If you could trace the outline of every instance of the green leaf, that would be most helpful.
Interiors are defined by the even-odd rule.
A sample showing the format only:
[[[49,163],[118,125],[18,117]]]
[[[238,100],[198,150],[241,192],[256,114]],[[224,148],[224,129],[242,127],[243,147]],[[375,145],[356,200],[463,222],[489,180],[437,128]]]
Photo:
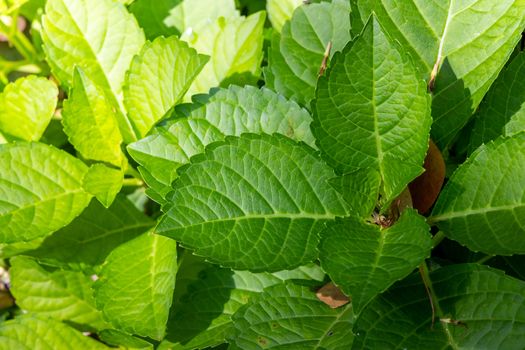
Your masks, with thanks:
[[[165,36],[167,37],[178,34],[178,29],[171,27],[169,27],[163,22],[168,15],[171,9],[175,7],[182,0],[135,0],[129,8],[130,12],[134,14],[139,24],[143,29],[148,40],[152,40],[160,36]]]
[[[500,136],[510,136],[521,131],[525,131],[525,81],[523,78],[525,75],[525,53],[521,52],[515,57],[507,68],[505,68],[491,88],[482,103],[475,119],[469,146],[470,153],[482,144],[493,140]]]
[[[0,146],[0,225],[2,229],[0,233],[0,241],[4,243],[27,241],[46,236],[68,224],[83,211],[90,201],[91,196],[83,191],[81,181],[88,168],[80,161],[65,152],[40,143],[15,143]]]
[[[299,107],[296,103],[286,100],[281,96],[265,88],[260,89],[250,86],[240,87],[232,85],[227,89],[218,89],[209,97],[207,102],[200,106],[195,103],[195,109],[191,111],[187,119],[177,119],[165,127],[157,128],[157,133],[128,146],[128,150],[132,157],[141,165],[139,169],[147,184],[158,194],[155,199],[162,202],[167,193],[171,191],[171,184],[177,177],[176,171],[178,167],[189,162],[189,157],[203,152],[206,145],[212,142],[223,140],[226,135],[239,136],[245,132],[274,134],[280,133],[298,141],[303,141],[311,146],[315,146],[315,140],[310,130],[311,117],[307,111]]]
[[[379,195],[379,190],[381,183],[381,177],[379,172],[366,169],[361,169],[330,180],[330,184],[340,193],[348,204],[349,204],[350,210],[354,217],[369,218],[376,206]]]
[[[182,1],[170,11],[170,15],[164,21],[166,25],[174,27],[178,29],[181,34],[188,30],[200,34],[203,28],[216,21],[219,17],[230,18],[235,18],[240,16],[240,14],[236,9],[235,0],[185,0],[187,1]]]
[[[60,322],[51,319],[41,318],[30,314],[17,317],[6,322],[0,323],[0,349],[4,350],[23,349],[46,349],[77,350],[81,349],[100,350],[109,349],[109,348],[90,337],[85,336],[80,332]]]
[[[525,253],[525,241],[521,239],[525,232],[522,218],[525,214],[525,133],[520,133],[512,137],[506,138],[501,137],[494,141],[482,146],[462,165],[456,170],[441,193],[432,213],[430,221],[435,224],[450,238],[456,240],[474,251],[481,251],[488,254],[503,255],[521,254]]]
[[[95,164],[90,167],[83,180],[83,186],[86,191],[87,192],[95,196],[102,205],[107,208],[112,204],[120,190],[121,190],[124,177],[123,170],[111,168],[103,164]]]
[[[73,86],[71,90],[69,98],[64,102],[64,107],[62,112],[64,131],[68,136],[70,142],[84,158],[91,160],[110,163],[118,167],[122,166],[123,155],[120,147],[122,140],[117,121],[117,115],[113,107],[106,97],[103,89],[97,85],[85,75],[82,69],[75,67]]]
[[[107,329],[98,333],[101,340],[108,344],[115,346],[120,346],[127,350],[135,349],[146,350],[153,350],[153,345],[145,340],[132,336],[118,330],[112,329]]]
[[[309,106],[310,102],[314,97],[315,90],[324,55],[329,42],[333,42],[330,58],[334,52],[341,51],[350,40],[350,8],[347,0],[335,0],[331,3],[324,2],[300,7],[295,11],[291,20],[285,24],[280,35],[275,33],[272,38],[268,54],[268,67],[265,71],[266,85],[271,88],[289,98],[298,101],[301,105]]]
[[[225,142],[218,142],[208,147],[205,154],[192,158],[191,164],[183,169],[173,186],[175,190],[169,197],[169,205],[164,209],[166,213],[157,226],[156,232],[174,238],[197,253],[225,266],[256,271],[274,271],[293,268],[313,261],[317,256],[318,234],[326,223],[347,213],[345,205],[334,189],[326,181],[333,176],[333,172],[310,147],[277,134],[273,136],[265,135],[245,134],[239,138],[229,136]]]
[[[267,288],[264,292],[236,313],[233,317],[236,333],[231,340],[239,349],[266,349],[270,348],[309,349],[348,349],[353,341],[352,327],[353,315],[351,304],[337,309],[332,309],[318,299],[315,294],[307,287],[286,283]]]
[[[15,257],[10,260],[11,267],[9,271],[11,280],[11,291],[17,303],[22,309],[45,317],[49,317],[63,321],[69,321],[80,326],[85,330],[100,330],[108,327],[107,323],[103,320],[102,315],[96,308],[91,289],[93,282],[91,278],[80,272],[61,270],[50,270],[45,268],[32,259],[25,257]]]
[[[443,312],[432,327],[432,314],[428,296],[419,274],[415,274],[395,285],[372,302],[359,317],[354,328],[355,339],[353,349],[437,349],[521,349],[525,341],[524,323],[525,315],[525,286],[524,282],[504,275],[503,272],[479,265],[471,264],[445,266],[430,274],[439,309]]]
[[[47,264],[64,268],[80,269],[93,272],[93,268],[102,264],[110,252],[115,248],[147,231],[153,226],[154,222],[134,207],[132,203],[120,194],[108,210],[96,201],[92,201],[85,211],[69,225],[45,239],[37,249],[24,253],[35,257]]]
[[[374,12],[392,36],[401,42],[405,50],[409,52],[419,67],[421,77],[429,80],[435,65],[438,70],[435,81],[432,108],[432,115],[434,122],[432,128],[432,138],[441,149],[445,148],[467,122],[504,65],[520,38],[524,25],[525,0],[515,0],[490,1],[484,0],[460,1],[449,0],[436,2],[413,0],[398,2],[379,0],[352,0],[354,9],[363,23]],[[353,23],[355,31],[362,27],[357,14]]]
[[[149,232],[121,245],[110,253],[99,275],[100,279],[94,284],[97,307],[103,312],[105,318],[117,328],[123,331],[159,340],[163,338],[171,304],[177,269],[177,257],[176,242],[168,238]]]
[[[55,110],[57,102],[58,90],[55,84],[46,78],[33,76],[23,77],[12,83],[8,84],[0,95],[0,131],[7,137],[29,141],[38,141],[43,134],[46,128],[50,122]]]
[[[128,143],[136,140],[137,132],[129,120],[124,116],[119,105],[121,101],[122,85],[133,56],[138,53],[145,41],[144,35],[136,20],[126,9],[122,4],[109,0],[55,0],[46,2],[46,13],[42,20],[43,29],[42,34],[47,60],[53,72],[60,82],[66,86],[72,86],[75,66],[80,67],[92,81],[104,91],[113,106],[117,111],[118,123],[124,141]]]
[[[422,165],[427,151],[431,121],[430,114],[430,99],[426,91],[426,85],[419,77],[411,60],[386,33],[376,17],[372,16],[361,35],[346,47],[342,53],[336,56],[325,77],[320,78],[316,94],[314,123],[312,129],[327,162],[341,174],[366,169],[380,174],[382,182],[381,194],[384,202],[388,203],[402,192],[406,185],[423,171]]]
[[[327,272],[335,283],[347,294],[351,296],[354,312],[359,315],[364,306],[378,294],[383,292],[395,282],[409,275],[425,258],[429,257],[432,246],[432,242],[429,227],[422,216],[419,216],[415,210],[407,209],[393,226],[386,228],[382,228],[378,225],[367,223],[360,219],[350,218],[338,220],[336,224],[329,226],[322,235],[323,239],[320,249],[320,259],[322,268]]]
[[[291,19],[294,11],[296,8],[303,4],[303,0],[267,0],[266,7],[268,14],[269,19],[273,27],[277,32],[281,32],[283,25],[284,27],[285,22]]]
[[[185,33],[181,38],[187,42],[200,53],[210,56],[210,61],[206,64],[189,89],[186,95],[186,101],[194,94],[207,93],[210,88],[219,86],[222,81],[235,75],[251,75],[258,79],[260,72],[260,67],[263,57],[263,30],[265,19],[265,12],[259,12],[246,17],[229,18],[221,17],[203,28],[197,34]]]
[[[157,122],[176,104],[181,100],[195,78],[209,60],[206,56],[197,54],[195,50],[188,47],[187,43],[180,41],[177,37],[173,36],[168,38],[161,37],[151,42],[147,42],[138,56],[133,59],[130,70],[127,75],[124,90],[124,102],[130,119],[138,132],[139,139],[144,137]]]

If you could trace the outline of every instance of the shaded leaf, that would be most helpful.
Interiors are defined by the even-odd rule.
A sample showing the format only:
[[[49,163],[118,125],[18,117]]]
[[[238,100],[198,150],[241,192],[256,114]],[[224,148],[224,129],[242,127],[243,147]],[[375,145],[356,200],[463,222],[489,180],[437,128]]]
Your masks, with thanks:
[[[129,8],[129,11],[134,14],[139,24],[143,29],[147,39],[152,40],[160,36],[169,37],[167,36],[175,35],[179,33],[177,29],[166,25],[164,21],[168,16],[171,9],[175,7],[182,0],[135,0]]]

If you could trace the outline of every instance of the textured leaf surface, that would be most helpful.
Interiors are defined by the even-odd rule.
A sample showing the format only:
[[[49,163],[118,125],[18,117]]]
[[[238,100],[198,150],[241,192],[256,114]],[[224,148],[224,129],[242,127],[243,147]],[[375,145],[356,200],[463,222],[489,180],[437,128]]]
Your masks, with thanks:
[[[191,164],[182,171],[179,178],[174,184],[175,191],[170,195],[166,214],[156,228],[156,232],[172,237],[197,253],[228,267],[261,271],[274,271],[293,268],[311,262],[317,255],[318,235],[325,223],[330,221],[336,216],[346,215],[346,207],[336,191],[326,181],[333,176],[333,171],[306,145],[297,143],[283,136],[245,134],[239,138],[230,137],[224,142],[214,144],[208,148],[205,154],[193,159]]]
[[[107,208],[112,204],[122,187],[124,173],[119,169],[111,168],[103,164],[98,163],[91,166],[88,171],[83,180],[83,188],[89,193],[95,196],[102,205]]]
[[[21,78],[5,87],[4,91],[0,93],[0,130],[5,136],[30,141],[38,141],[43,134],[53,115],[56,107],[57,101],[58,89],[54,83],[42,77],[30,76]]]
[[[176,6],[181,0],[135,0],[129,8],[130,12],[134,14],[139,24],[143,29],[147,39],[152,40],[159,36],[163,36],[167,37],[178,34],[178,30],[175,28],[167,26],[164,21],[169,14],[170,10]]]
[[[230,18],[239,17],[240,15],[235,6],[235,0],[186,0],[181,2],[170,11],[170,15],[165,19],[165,23],[176,28],[182,33],[188,30],[194,32],[200,33],[204,27],[216,21],[219,17]]]
[[[432,315],[428,297],[419,274],[415,274],[395,285],[372,302],[359,317],[354,328],[355,338],[353,349],[389,349],[393,348],[442,349],[521,349],[525,341],[525,282],[504,275],[501,271],[479,265],[467,264],[444,267],[430,274],[434,290],[444,319],[438,319],[433,328],[431,324]],[[458,325],[445,323],[445,319],[462,322]]]
[[[267,288],[264,292],[236,313],[233,317],[236,333],[232,340],[239,349],[266,349],[270,348],[321,349],[347,349],[351,346],[353,339],[352,329],[353,313],[350,305],[335,309],[331,308],[319,300],[314,293],[307,287],[286,283]]]
[[[273,28],[280,33],[286,21],[290,20],[293,14],[294,10],[298,7],[303,4],[303,0],[267,0],[266,5],[266,11],[267,9],[269,19],[272,24]]]
[[[49,265],[92,271],[93,267],[101,265],[107,256],[113,249],[147,231],[153,226],[154,222],[134,207],[132,203],[123,196],[117,196],[116,200],[108,210],[96,201],[92,201],[85,211],[69,225],[45,239],[38,248],[24,254],[33,256]]]
[[[409,182],[422,172],[422,166],[428,145],[430,125],[430,100],[424,83],[419,77],[413,64],[406,54],[388,36],[376,18],[372,17],[360,36],[346,47],[342,53],[336,57],[327,75],[319,80],[316,96],[314,124],[312,128],[325,159],[340,173],[352,172],[361,169],[369,169],[380,174],[382,182],[381,194],[386,202],[399,195]]]
[[[88,169],[82,162],[63,151],[58,150],[53,147],[37,143],[14,143],[16,144],[0,145],[0,228],[0,241],[7,243],[27,241],[46,236],[68,224],[88,205],[91,198],[82,188],[81,180]]]
[[[190,157],[203,152],[206,145],[215,141],[223,140],[226,135],[239,136],[246,132],[271,134],[280,133],[298,141],[303,141],[314,147],[315,141],[309,127],[311,120],[309,113],[293,102],[286,100],[281,96],[265,88],[259,89],[249,86],[243,88],[231,85],[228,89],[217,89],[202,106],[195,104],[195,109],[191,111],[187,119],[179,119],[165,127],[156,128],[157,133],[128,146],[128,151],[137,162],[142,165],[139,169],[148,184],[156,192],[160,194],[153,198],[161,201],[171,189],[171,184],[177,177],[176,171],[179,166],[188,163]]]
[[[355,12],[360,12],[361,21],[365,21],[373,10],[390,33],[395,36],[412,55],[419,66],[423,77],[428,80],[436,63],[439,70],[435,79],[432,112],[434,122],[432,128],[433,139],[441,149],[448,145],[460,129],[465,125],[509,57],[520,37],[524,24],[525,0],[509,0],[497,1],[483,0],[461,1],[452,0],[438,1],[412,0],[400,2],[388,0],[353,0]],[[359,21],[355,20],[353,29],[359,30]]]
[[[357,170],[332,179],[331,178],[330,183],[343,197],[348,204],[352,213],[356,217],[369,218],[376,206],[379,195],[379,190],[381,183],[381,178],[379,172],[366,170]]]
[[[75,65],[80,67],[90,79],[104,90],[115,108],[119,109],[123,84],[126,72],[134,55],[138,53],[145,41],[144,34],[134,18],[122,4],[109,0],[55,0],[46,2],[46,13],[42,20],[43,28],[42,35],[47,59],[54,73],[63,85],[72,86]],[[130,123],[122,113],[118,111],[118,121],[120,130],[124,139],[127,143],[136,140],[136,133]]]
[[[85,336],[80,332],[60,322],[51,319],[39,318],[33,315],[24,315],[0,324],[0,350],[9,350],[18,349],[22,350],[45,349],[78,350],[88,349],[91,350],[101,350],[109,348],[89,337]]]
[[[177,257],[176,242],[168,238],[153,234],[149,232],[123,244],[111,252],[102,268],[99,279],[95,285],[95,295],[97,306],[103,313],[106,319],[119,329],[127,332],[160,340],[164,334],[169,311],[172,301],[172,295],[175,284],[175,277],[177,270]]]
[[[525,242],[522,238],[525,233],[525,228],[523,218],[525,214],[525,133],[521,133],[509,138],[499,138],[495,141],[481,147],[461,166],[455,172],[441,193],[432,213],[431,221],[436,224],[449,237],[459,242],[474,251],[481,251],[488,254],[507,255],[525,253]]]
[[[471,152],[481,145],[495,139],[500,136],[510,136],[515,133],[525,130],[525,78],[525,53],[523,51],[514,58],[509,66],[503,71],[489,91],[481,105],[475,121],[469,146]]]
[[[369,301],[378,294],[384,291],[395,282],[409,275],[423,260],[429,256],[432,244],[428,226],[423,217],[418,215],[414,210],[405,210],[399,220],[393,226],[383,229],[378,225],[366,223],[364,221],[352,218],[342,219],[327,228],[323,234],[323,239],[320,249],[320,255],[321,265],[339,287],[351,297],[354,310],[357,315]]]
[[[167,38],[161,37],[151,42],[146,43],[139,55],[134,58],[126,78],[126,85],[124,89],[124,102],[130,118],[139,134],[139,139],[144,137],[148,133],[155,123],[161,119],[176,103],[180,101],[189,88],[191,83],[201,70],[208,60],[207,56],[200,55],[186,43],[179,40],[176,36]]]
[[[106,162],[114,165],[120,167],[123,159],[123,155],[120,146],[122,140],[117,121],[117,115],[114,110],[113,106],[106,97],[104,90],[87,77],[81,69],[75,68],[73,86],[69,98],[64,103],[64,108],[62,112],[64,131],[68,136],[70,142],[84,158],[97,161]]]
[[[11,291],[16,299],[17,305],[29,312],[63,321],[66,320],[82,326],[86,330],[99,330],[110,326],[103,320],[101,312],[96,309],[91,289],[93,282],[90,277],[78,272],[63,270],[50,270],[45,268],[32,259],[25,257],[15,257],[10,260],[11,267],[9,271],[11,280]]]
[[[188,33],[181,37],[200,53],[210,56],[210,60],[195,79],[186,95],[186,101],[193,95],[199,93],[208,93],[209,89],[220,85],[222,81],[235,75],[250,75],[256,78],[260,75],[260,65],[263,58],[263,30],[265,19],[265,12],[259,12],[246,17],[226,18],[222,16],[205,27],[195,35]]]
[[[328,43],[332,42],[332,53],[342,50],[350,39],[350,8],[347,0],[335,0],[331,3],[324,2],[299,7],[294,13],[289,23],[285,24],[280,35],[274,33],[268,55],[269,64],[265,74],[267,86],[289,98],[296,100],[303,105],[308,106],[314,95],[320,69]]]

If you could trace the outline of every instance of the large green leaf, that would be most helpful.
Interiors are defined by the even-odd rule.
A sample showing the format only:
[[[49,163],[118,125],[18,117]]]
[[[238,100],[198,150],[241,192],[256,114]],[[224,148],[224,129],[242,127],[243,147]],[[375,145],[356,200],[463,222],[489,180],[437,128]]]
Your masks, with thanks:
[[[4,91],[0,93],[0,131],[7,137],[20,139],[28,141],[38,141],[43,134],[53,115],[56,107],[57,101],[58,90],[55,84],[49,80],[42,77],[30,76],[21,78],[5,87]]]
[[[499,1],[483,0],[458,1],[452,0],[435,1],[415,0],[400,1],[387,0],[353,0],[355,13],[359,12],[361,21],[365,22],[373,10],[392,36],[401,42],[405,50],[409,51],[420,69],[421,77],[429,80],[434,67],[438,70],[434,86],[434,97],[432,107],[432,114],[434,121],[432,129],[433,140],[442,148],[446,146],[452,141],[459,130],[465,125],[509,57],[519,39],[524,26],[525,0],[503,0]],[[360,29],[358,16],[355,16],[354,29]]]
[[[80,332],[60,322],[51,319],[41,318],[31,315],[24,315],[0,324],[0,350],[18,350],[49,349],[72,350],[105,350],[110,349],[103,344],[96,341],[92,338],[84,335]]]
[[[525,53],[521,51],[504,70],[490,89],[481,105],[475,120],[470,140],[469,149],[471,152],[481,145],[495,139],[500,136],[510,136],[515,133],[525,130],[525,78]]]
[[[177,251],[176,242],[168,238],[149,232],[121,245],[110,253],[99,275],[100,279],[95,283],[95,296],[97,305],[103,313],[105,318],[117,328],[127,332],[159,340],[163,338],[171,304],[177,269]]]
[[[332,43],[331,57],[335,52],[343,49],[350,39],[350,8],[347,0],[335,0],[331,3],[326,2],[299,7],[294,13],[290,21],[285,24],[280,35],[275,33],[272,38],[268,56],[269,65],[265,71],[266,85],[287,97],[295,100],[307,107],[314,96],[319,73],[328,44]]]
[[[219,89],[213,93],[203,105],[195,104],[195,109],[191,111],[187,119],[177,119],[172,123],[156,129],[157,133],[128,146],[128,151],[141,166],[139,169],[148,184],[157,195],[151,195],[157,200],[162,202],[166,194],[171,191],[171,184],[177,177],[176,171],[178,167],[189,162],[189,157],[203,152],[206,145],[215,141],[223,140],[226,135],[238,136],[246,132],[259,133],[263,132],[268,134],[279,133],[314,146],[315,140],[309,128],[311,117],[307,111],[299,107],[296,103],[286,100],[281,96],[265,88],[260,89],[250,86],[240,87],[232,85],[227,89]]]
[[[85,211],[69,225],[45,239],[37,249],[24,253],[36,257],[40,261],[50,265],[90,271],[104,262],[108,254],[117,247],[147,231],[153,226],[154,222],[134,207],[132,203],[123,196],[118,196],[110,208],[106,209],[96,201],[92,201]]]
[[[203,348],[220,344],[225,342],[227,336],[233,331],[232,315],[244,304],[268,287],[290,279],[312,279],[322,282],[324,275],[318,266],[312,265],[289,271],[282,271],[274,274],[264,273],[251,273],[247,271],[234,271],[217,267],[209,268],[199,273],[199,278],[188,286],[188,291],[173,308],[169,323],[167,336],[163,346],[173,350]]]
[[[193,95],[199,93],[208,93],[209,89],[220,85],[225,79],[230,78],[230,82],[235,82],[236,77],[243,83],[246,79],[250,82],[256,82],[260,74],[260,67],[263,57],[263,30],[265,19],[265,12],[259,12],[246,17],[220,17],[200,30],[197,34],[187,32],[181,37],[200,53],[210,56],[210,60],[195,79],[186,95],[186,101]],[[252,75],[256,79],[251,79]]]
[[[236,9],[235,0],[183,0],[175,7],[170,11],[170,15],[164,21],[168,26],[172,26],[176,28],[182,33],[188,30],[188,31],[200,33],[204,27],[216,21],[219,17],[230,18],[240,17],[240,13]]]
[[[430,255],[432,244],[429,228],[423,217],[418,215],[415,210],[405,210],[398,221],[392,227],[382,228],[378,225],[367,223],[359,219],[349,218],[340,220],[335,224],[328,227],[323,234],[323,239],[320,249],[321,266],[344,292],[350,295],[355,313],[358,314],[369,301],[378,294],[384,291],[395,282],[407,276],[426,258]]]
[[[0,146],[0,228],[0,241],[4,243],[27,241],[46,236],[68,224],[81,213],[91,200],[91,196],[82,189],[82,179],[88,168],[79,160],[65,152],[40,143],[15,143]]]
[[[91,277],[78,272],[63,270],[51,270],[39,265],[35,260],[25,257],[14,257],[10,261],[11,292],[16,299],[17,305],[26,311],[46,317],[51,317],[55,319],[69,321],[80,326],[86,330],[100,330],[110,326],[103,320],[101,312],[96,309],[91,289],[93,282]]]
[[[290,20],[293,14],[294,10],[298,7],[303,4],[303,0],[267,0],[266,7],[268,14],[269,19],[272,24],[273,28],[280,33],[286,21]]]
[[[138,132],[139,139],[145,137],[155,123],[161,119],[176,103],[180,101],[197,75],[208,61],[208,57],[199,54],[185,43],[179,40],[176,36],[167,38],[161,37],[145,44],[141,52],[132,61],[130,70],[127,75],[124,91],[124,102],[130,119]]]
[[[501,137],[494,141],[482,146],[462,165],[455,172],[441,193],[432,213],[431,222],[436,224],[449,237],[465,245],[471,250],[484,252],[488,254],[507,255],[525,253],[525,242],[522,238],[525,233],[525,226],[522,218],[525,214],[525,134],[523,132],[508,138]]]
[[[314,123],[312,129],[318,140],[319,147],[323,152],[324,157],[340,174],[364,169],[380,173],[382,183],[381,193],[384,202],[388,202],[400,194],[409,182],[419,175],[423,170],[422,166],[428,145],[431,121],[430,114],[430,99],[424,81],[420,79],[412,62],[399,46],[390,38],[376,18],[373,15],[360,36],[346,47],[342,53],[336,56],[325,77],[320,78],[316,94]]]
[[[130,12],[134,14],[139,24],[143,29],[147,39],[152,40],[160,36],[169,36],[178,34],[178,30],[176,28],[170,27],[164,22],[170,11],[176,5],[182,1],[180,0],[135,0],[129,8]]]
[[[165,207],[166,213],[156,228],[156,232],[179,240],[183,245],[195,250],[197,254],[229,267],[259,271],[274,271],[293,268],[309,263],[317,257],[318,234],[326,223],[347,213],[346,207],[338,194],[327,182],[334,175],[332,169],[325,164],[311,148],[280,135],[267,135],[245,134],[240,137],[228,137],[225,142],[218,142],[208,147],[205,154],[192,158],[192,162],[180,172],[180,176],[174,183],[174,191],[169,197],[169,204]]]
[[[123,155],[120,147],[122,140],[117,121],[117,116],[112,105],[106,97],[104,90],[87,77],[81,69],[76,67],[73,80],[73,87],[68,99],[64,103],[64,107],[62,112],[64,131],[68,136],[70,142],[82,156],[86,159],[109,163],[119,167],[122,165]]]
[[[92,81],[103,89],[117,111],[119,128],[126,143],[136,140],[137,133],[132,124],[123,114],[119,105],[121,100],[122,88],[126,72],[134,55],[138,53],[145,41],[144,35],[136,20],[126,9],[122,4],[109,0],[53,0],[46,3],[46,13],[42,20],[43,29],[42,34],[47,60],[57,78],[66,86],[72,86],[75,66],[80,67]]]
[[[359,317],[354,328],[355,339],[353,349],[464,349],[522,349],[525,342],[525,282],[504,275],[501,271],[474,264],[446,266],[430,274],[437,301],[436,307],[443,315],[436,320],[436,324],[432,325],[432,313],[428,296],[419,274],[415,274],[395,285],[372,302]]]
[[[352,327],[353,315],[351,304],[337,309],[333,309],[321,302],[309,288],[289,283],[268,287],[264,292],[238,311],[233,317],[236,334],[230,339],[238,348],[247,350],[275,348],[290,349],[349,349],[353,341]]]

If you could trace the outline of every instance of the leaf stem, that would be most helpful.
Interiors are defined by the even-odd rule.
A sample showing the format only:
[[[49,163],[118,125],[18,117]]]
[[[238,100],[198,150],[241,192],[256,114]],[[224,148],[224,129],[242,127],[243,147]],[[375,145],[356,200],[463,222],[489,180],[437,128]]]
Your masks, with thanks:
[[[434,248],[438,246],[446,237],[443,231],[439,231],[433,236],[432,241],[432,247]]]
[[[135,178],[126,178],[125,180],[124,178],[122,185],[128,187],[140,187],[144,185],[143,181],[139,179]]]
[[[488,255],[482,258],[475,262],[478,264],[483,264],[494,257],[494,255]]]

